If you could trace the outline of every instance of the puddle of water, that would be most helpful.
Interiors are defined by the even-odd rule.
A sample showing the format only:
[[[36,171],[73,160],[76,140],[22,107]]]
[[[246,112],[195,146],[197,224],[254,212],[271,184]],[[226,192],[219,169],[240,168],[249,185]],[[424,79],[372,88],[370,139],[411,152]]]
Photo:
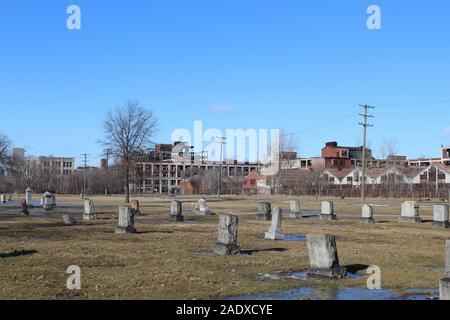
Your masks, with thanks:
[[[288,278],[304,280],[308,280],[309,278],[306,272],[293,272],[291,273],[280,273],[280,275],[281,275]]]
[[[349,272],[347,272],[347,278],[352,279],[359,279],[364,278],[370,276],[367,274],[356,274]]]
[[[306,241],[306,236],[302,235],[286,235],[284,239],[286,241]]]
[[[319,289],[308,287],[301,287],[276,293],[272,293],[252,295],[233,297],[226,298],[226,300],[427,300],[430,298],[430,294],[396,295],[393,291],[388,289],[372,290],[361,288],[355,288],[345,287],[326,289]],[[430,292],[428,288],[426,292]],[[431,292],[435,293],[432,289]]]
[[[256,280],[262,281],[269,280],[280,280],[281,277],[300,280],[319,280],[319,278],[315,277],[309,277],[306,271],[300,271],[298,272],[276,272],[272,274],[259,274],[256,278]],[[356,274],[349,272],[348,272],[346,277],[334,280],[349,280],[364,278],[368,276],[369,275],[363,274]]]
[[[4,203],[0,203],[0,206],[5,207],[20,207],[21,205],[21,201],[23,200],[14,200]],[[78,207],[81,211],[82,206],[77,204],[62,203],[58,203],[56,204],[57,208],[71,208]],[[32,203],[32,207],[39,208],[37,207],[41,207],[40,201],[33,200]]]

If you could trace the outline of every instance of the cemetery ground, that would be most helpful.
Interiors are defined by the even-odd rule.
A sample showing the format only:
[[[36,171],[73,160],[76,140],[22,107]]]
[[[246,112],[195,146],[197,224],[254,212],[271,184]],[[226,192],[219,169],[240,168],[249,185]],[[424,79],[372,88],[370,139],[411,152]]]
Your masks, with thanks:
[[[192,212],[193,204],[199,197],[177,197],[183,204],[184,223],[168,220],[171,197],[131,197],[140,201],[141,216],[137,216],[135,222],[136,234],[114,234],[118,218],[118,207],[122,202],[122,197],[93,196],[97,220],[83,222],[81,198],[56,196],[58,207],[47,216],[18,216],[19,208],[0,207],[0,299],[221,299],[233,296],[276,292],[301,287],[327,288],[340,286],[366,288],[367,277],[338,280],[299,279],[277,276],[277,272],[296,272],[306,270],[309,266],[306,241],[272,241],[263,239],[271,221],[257,221],[255,217],[259,200],[267,200],[286,211],[290,208],[286,200],[299,199],[306,219],[283,218],[282,230],[285,235],[305,235],[311,233],[324,233],[336,235],[340,263],[354,273],[364,275],[369,264],[381,267],[382,288],[404,293],[407,288],[437,288],[444,271],[445,239],[449,238],[450,230],[433,229],[431,225],[433,201],[422,203],[421,214],[424,221],[420,224],[398,222],[402,200],[373,200],[376,225],[360,224],[361,205],[358,199],[323,199],[294,197],[226,196],[220,201],[207,197],[208,205],[216,215],[200,217]],[[247,254],[223,257],[212,255],[217,238],[218,217],[221,212],[239,216],[238,244]],[[320,211],[320,200],[333,200],[338,221],[321,221],[309,215],[308,211]],[[72,291],[66,288],[66,268],[77,264],[81,269],[81,290]],[[61,216],[65,209],[72,211],[79,224],[65,225]]]

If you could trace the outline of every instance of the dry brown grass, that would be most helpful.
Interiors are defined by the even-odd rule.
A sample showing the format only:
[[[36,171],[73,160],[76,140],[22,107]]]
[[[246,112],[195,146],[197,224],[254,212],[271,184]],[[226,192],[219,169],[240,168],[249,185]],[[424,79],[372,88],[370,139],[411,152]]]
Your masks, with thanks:
[[[289,288],[312,285],[331,286],[365,286],[365,279],[337,281],[306,281],[291,279],[255,281],[254,277],[260,273],[270,273],[276,271],[299,271],[308,267],[306,243],[295,241],[264,241],[263,236],[271,223],[254,220],[259,197],[247,197],[240,200],[236,197],[228,197],[228,201],[207,203],[215,213],[232,213],[240,216],[239,227],[239,243],[242,249],[260,249],[285,248],[282,252],[260,251],[248,256],[219,257],[199,254],[212,251],[216,241],[218,215],[210,217],[198,217],[189,212],[183,213],[188,220],[182,224],[167,220],[170,198],[140,198],[143,216],[137,218],[135,226],[139,233],[130,235],[117,235],[113,233],[117,220],[117,206],[122,203],[120,198],[93,197],[99,219],[92,222],[82,222],[81,208],[76,217],[79,222],[77,226],[65,226],[60,217],[38,217],[0,216],[0,284],[0,299],[206,299],[265,292],[275,292]],[[334,222],[284,219],[283,224],[284,234],[301,235],[316,232],[333,234],[338,237],[338,249],[342,265],[379,265],[382,271],[382,284],[384,288],[435,288],[443,271],[444,259],[444,240],[449,237],[450,231],[433,229],[429,222],[418,224],[398,223],[400,202],[393,203],[387,207],[375,207],[375,219],[383,223],[372,225],[359,224],[360,206],[351,205],[351,200],[335,200],[335,210],[349,213],[337,217],[346,219]],[[82,273],[82,290],[72,293],[65,286],[68,275],[65,271],[69,265],[80,265]],[[318,200],[310,198],[302,207],[307,210],[319,210],[320,205]],[[271,197],[272,203],[287,209],[288,205],[284,201],[291,198]],[[35,253],[9,257],[5,254],[16,251],[33,249]],[[80,203],[79,198],[57,197],[58,202]],[[184,209],[190,209],[194,198],[185,197]],[[430,219],[430,209],[425,209],[425,219]]]

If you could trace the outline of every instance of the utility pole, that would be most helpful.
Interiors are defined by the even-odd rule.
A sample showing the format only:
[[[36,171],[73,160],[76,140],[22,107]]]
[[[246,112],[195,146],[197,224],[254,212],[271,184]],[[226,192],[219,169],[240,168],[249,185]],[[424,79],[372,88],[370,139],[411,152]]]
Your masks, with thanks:
[[[87,161],[88,163],[87,157],[91,154],[82,154],[80,155],[84,157],[83,163],[84,161],[84,169],[83,186],[82,198],[83,200],[86,194],[86,177]]]
[[[106,157],[105,177],[105,196],[109,195],[108,194],[108,185],[107,180],[108,182],[109,161],[109,157],[112,151],[111,149],[106,149],[105,148],[104,153]]]
[[[367,105],[360,105],[364,110],[364,114],[358,114],[364,118],[364,122],[362,124],[360,121],[359,125],[363,126],[363,157],[362,161],[363,163],[362,176],[361,191],[361,195],[363,203],[367,202],[366,201],[366,152],[367,146],[366,148],[367,129],[368,127],[372,127],[374,126],[368,123],[368,118],[374,118],[374,116],[368,114],[368,110],[371,109],[375,109],[375,107]]]
[[[224,137],[216,137],[217,143],[220,144],[220,148],[219,171],[218,185],[217,198],[220,199],[221,194],[221,190],[222,172],[222,165],[223,159],[222,161],[223,155],[223,145],[225,145],[227,139]]]

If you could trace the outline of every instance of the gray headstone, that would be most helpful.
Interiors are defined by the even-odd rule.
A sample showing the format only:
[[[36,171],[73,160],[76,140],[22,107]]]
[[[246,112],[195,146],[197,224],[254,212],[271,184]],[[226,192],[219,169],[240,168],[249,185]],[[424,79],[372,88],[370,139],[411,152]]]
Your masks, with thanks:
[[[265,239],[270,240],[282,240],[286,237],[282,234],[281,228],[282,216],[282,212],[280,208],[276,207],[272,210],[272,222],[268,232],[266,233],[265,234]]]
[[[94,209],[94,205],[93,201],[89,199],[86,199],[83,201],[84,205],[83,219],[86,220],[94,220],[97,218]]]
[[[45,192],[43,197],[41,201],[42,207],[45,210],[50,210],[56,207],[56,203],[54,194],[51,193],[47,191],[48,192]]]
[[[290,209],[289,217],[294,218],[302,218],[302,213],[300,209],[300,202],[297,200],[291,200],[289,201]]]
[[[433,210],[433,218],[432,225],[433,227],[442,228],[448,228],[449,226],[449,206],[447,205],[434,205]]]
[[[329,201],[323,201],[321,205],[321,210],[320,219],[327,220],[336,220],[336,216],[334,213],[334,206],[333,202]]]
[[[445,274],[450,277],[450,240],[446,240],[445,243]]]
[[[6,195],[5,194],[1,194],[0,197],[0,202],[2,203],[6,203],[7,202],[6,197]]]
[[[400,220],[402,222],[408,222],[421,223],[422,220],[421,220],[419,212],[419,207],[416,203],[415,201],[406,201],[402,203],[402,208]]]
[[[208,208],[206,200],[202,198],[198,200],[195,210],[195,213],[201,215],[211,215],[212,213],[210,209]]]
[[[258,205],[258,212],[256,216],[257,220],[269,221],[272,219],[272,215],[271,213],[272,209],[271,208],[271,204],[268,202],[261,201]]]
[[[127,233],[134,233],[137,231],[134,227],[134,212],[132,208],[128,206],[120,206],[119,209],[119,214],[118,227],[116,227],[115,232],[120,234]]]
[[[373,206],[371,205],[365,204],[364,206],[363,204],[362,211],[361,222],[366,223],[372,224],[375,223],[373,216]]]
[[[29,186],[26,190],[25,198],[26,202],[26,203],[28,206],[32,206],[32,199],[33,193],[31,188]]]
[[[450,300],[450,278],[445,277],[445,278],[440,279],[439,286],[439,290],[440,300]]]
[[[77,223],[76,219],[71,215],[67,214],[65,214],[61,217],[63,217],[63,220],[66,225],[73,225]]]
[[[318,234],[316,235],[307,235],[307,242],[310,264],[310,269],[307,271],[308,275],[335,278],[344,277],[346,274],[346,269],[339,265],[339,261],[335,237],[334,235]]]
[[[174,200],[172,202],[171,200],[171,205],[170,216],[169,214],[170,219],[177,221],[184,221],[184,217],[182,214],[182,204],[180,201]]]
[[[215,248],[214,253],[221,255],[232,255],[237,254],[240,252],[239,248],[237,244],[238,228],[238,217],[232,215],[228,215],[222,214],[219,219],[218,236],[218,241]]]

